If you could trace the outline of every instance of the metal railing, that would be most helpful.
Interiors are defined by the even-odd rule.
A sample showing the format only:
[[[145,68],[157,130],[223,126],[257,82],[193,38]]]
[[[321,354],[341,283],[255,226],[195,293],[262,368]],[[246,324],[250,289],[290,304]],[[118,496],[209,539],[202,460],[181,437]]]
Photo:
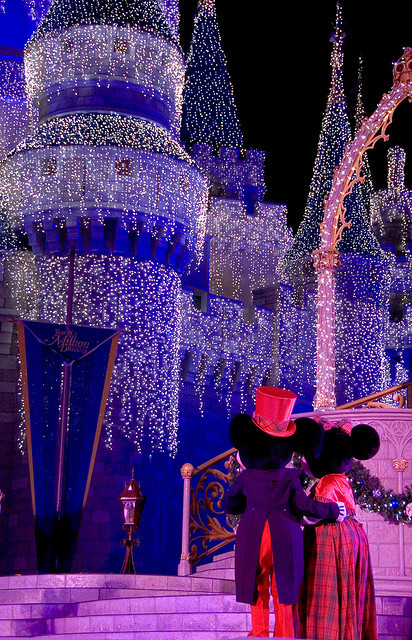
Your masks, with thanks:
[[[366,408],[370,407],[383,408],[394,408],[393,406],[385,403],[380,403],[375,401],[392,394],[396,394],[393,397],[394,401],[400,403],[400,407],[395,407],[398,408],[403,407],[406,400],[406,408],[412,408],[412,381],[407,381],[407,382],[394,386],[382,391],[336,407],[336,409],[348,409],[360,406],[364,404]],[[407,393],[406,397],[399,393],[402,389],[406,389]]]
[[[225,485],[229,484],[230,473],[229,466],[229,459],[237,450],[233,448],[215,457],[196,468],[191,463],[186,463],[181,470],[183,481],[182,549],[180,562],[178,568],[178,575],[190,575],[193,565],[235,539],[235,533],[233,529],[221,508],[221,501],[225,492]],[[213,467],[223,462],[227,472]],[[200,477],[195,487],[191,488],[191,480],[196,477]]]
[[[196,468],[190,463],[184,464],[181,470],[183,482],[182,548],[180,561],[177,574],[183,576],[192,573],[192,566],[224,546],[235,540],[235,534],[234,527],[221,509],[221,501],[225,492],[225,485],[229,486],[230,474],[230,459],[237,450],[232,448],[209,460]],[[412,380],[355,401],[341,405],[335,409],[351,409],[356,407],[369,408],[374,407],[379,408],[398,409],[404,407],[408,409],[412,408]],[[395,407],[386,403],[378,402],[381,398],[394,394],[393,398],[395,402],[399,402],[399,406]],[[200,477],[195,487],[191,486],[192,478]],[[227,472],[213,467],[222,463]],[[407,397],[399,392],[405,389],[407,390]]]

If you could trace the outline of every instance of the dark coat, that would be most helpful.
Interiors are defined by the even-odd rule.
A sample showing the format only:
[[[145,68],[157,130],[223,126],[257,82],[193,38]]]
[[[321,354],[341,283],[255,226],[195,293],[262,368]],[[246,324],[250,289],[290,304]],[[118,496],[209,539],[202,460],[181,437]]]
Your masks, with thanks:
[[[302,489],[298,470],[282,468],[270,470],[250,469],[244,470],[229,489],[223,500],[223,510],[228,513],[244,512],[237,530],[235,552],[236,601],[253,604],[255,596],[255,581],[262,535],[266,519],[270,528],[276,581],[280,604],[296,604],[299,589],[303,576],[303,537],[301,527],[299,523],[302,516],[336,520],[339,514],[339,507],[334,503],[324,503],[311,500]]]

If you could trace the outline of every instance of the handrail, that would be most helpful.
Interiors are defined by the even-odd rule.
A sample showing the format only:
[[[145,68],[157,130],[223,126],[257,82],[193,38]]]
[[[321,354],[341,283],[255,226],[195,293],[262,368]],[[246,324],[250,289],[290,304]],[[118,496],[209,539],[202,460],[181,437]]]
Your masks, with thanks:
[[[209,468],[227,458],[234,453],[237,452],[237,448],[232,448],[213,458],[194,469],[192,477],[194,477],[203,471]]]
[[[233,540],[235,535],[221,525],[216,517],[207,517],[210,530],[201,522],[196,522],[194,517],[199,511],[199,504],[196,500],[196,494],[199,489],[203,489],[206,482],[206,477],[209,473],[215,478],[206,486],[206,492],[210,491],[220,508],[220,499],[224,491],[221,482],[228,483],[228,475],[212,467],[231,457],[238,449],[232,448],[194,468],[191,463],[185,463],[181,469],[183,481],[182,548],[181,557],[178,569],[178,575],[187,575],[191,573],[193,564]],[[407,389],[407,408],[412,409],[412,381],[408,381],[382,391],[339,406],[334,410],[351,409],[405,389]],[[200,530],[205,532],[204,540],[221,541],[210,550],[203,544],[204,553],[197,555],[197,550],[191,554],[189,548],[190,529],[196,531]],[[196,490],[191,489],[191,478],[201,475]],[[210,501],[205,497],[201,499],[202,505],[200,510],[207,510]],[[220,515],[222,511],[216,511],[213,506],[212,514]]]
[[[384,397],[389,394],[394,393],[406,388],[407,390],[407,408],[412,408],[412,381],[408,381],[406,382],[389,388],[385,390],[351,402],[338,406],[335,410],[354,408],[354,407],[359,406],[367,402],[371,402],[380,398]]]

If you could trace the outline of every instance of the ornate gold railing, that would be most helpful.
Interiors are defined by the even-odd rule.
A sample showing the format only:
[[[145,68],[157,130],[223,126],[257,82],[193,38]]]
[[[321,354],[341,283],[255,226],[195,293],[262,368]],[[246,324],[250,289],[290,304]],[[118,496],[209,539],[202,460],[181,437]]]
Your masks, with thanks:
[[[215,457],[196,468],[189,463],[184,464],[181,470],[183,481],[182,551],[177,575],[187,575],[191,573],[191,567],[205,557],[215,552],[235,539],[235,533],[229,519],[227,519],[221,508],[221,501],[225,492],[225,485],[228,486],[230,474],[229,463],[230,458],[237,450],[233,448]],[[191,482],[194,477],[199,477],[196,486],[192,488]],[[226,471],[216,468],[221,462]]]
[[[180,562],[178,568],[178,575],[187,575],[191,573],[192,566],[198,562],[234,540],[235,533],[229,517],[227,519],[221,508],[221,500],[229,484],[230,474],[229,460],[237,450],[232,448],[204,463],[196,468],[190,463],[184,464],[181,470],[183,481],[182,549]],[[341,405],[335,409],[349,409],[357,407],[367,408],[374,407],[378,408],[412,408],[412,382],[409,381],[355,401]],[[400,404],[396,407],[378,400],[394,393],[393,399]],[[191,486],[192,479],[198,477],[196,487]],[[407,389],[407,397],[400,393],[403,389]],[[214,468],[221,463],[225,470]],[[309,416],[312,412],[304,414]]]

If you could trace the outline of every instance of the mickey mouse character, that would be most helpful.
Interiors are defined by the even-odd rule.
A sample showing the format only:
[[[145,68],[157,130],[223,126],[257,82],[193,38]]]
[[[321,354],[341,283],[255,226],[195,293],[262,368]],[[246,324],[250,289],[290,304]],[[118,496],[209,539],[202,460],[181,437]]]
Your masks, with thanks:
[[[348,516],[343,522],[335,523],[328,522],[305,528],[304,537],[305,572],[299,595],[299,637],[320,640],[377,640],[377,634],[374,589],[368,541],[362,525],[355,519],[355,503],[352,490],[346,474],[350,469],[354,458],[364,460],[372,458],[379,450],[379,436],[375,429],[363,424],[353,427],[348,419],[332,424],[318,417],[325,430],[323,450],[318,458],[307,454],[306,459],[311,475],[320,479],[312,491],[313,497],[321,503],[340,500],[345,504]]]
[[[229,426],[229,440],[239,451],[240,458],[245,470],[241,472],[222,500],[223,510],[231,514],[243,514],[236,533],[235,556],[236,600],[251,604],[252,630],[248,635],[255,637],[269,637],[269,600],[271,588],[275,609],[275,637],[294,637],[292,606],[296,602],[303,574],[303,540],[300,522],[302,517],[307,516],[320,519],[341,520],[346,516],[346,511],[343,504],[317,502],[310,499],[303,490],[299,478],[299,471],[285,467],[290,461],[294,451],[310,455],[314,460],[319,453],[322,442],[323,428],[312,420],[291,421],[290,417],[297,397],[293,392],[271,387],[259,387],[256,396],[256,410],[251,418],[246,414],[240,414],[234,417]]]

